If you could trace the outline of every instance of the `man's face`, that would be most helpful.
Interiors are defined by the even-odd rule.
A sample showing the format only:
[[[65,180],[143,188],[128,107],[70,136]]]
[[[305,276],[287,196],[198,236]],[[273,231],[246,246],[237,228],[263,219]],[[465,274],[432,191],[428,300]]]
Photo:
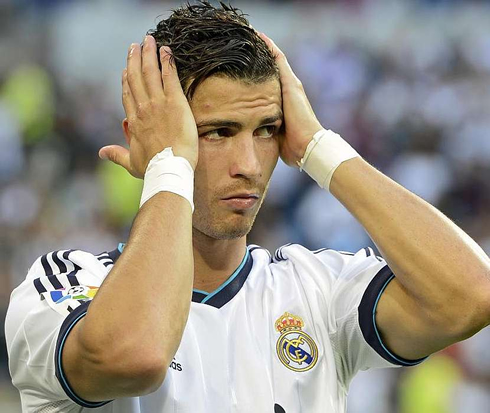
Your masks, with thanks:
[[[194,229],[214,239],[231,239],[245,236],[250,230],[266,193],[271,175],[277,162],[279,153],[278,132],[282,122],[281,93],[279,80],[273,79],[257,84],[250,84],[224,77],[212,76],[198,86],[190,103],[198,128],[199,138],[199,159],[195,174],[195,180],[193,225]]]

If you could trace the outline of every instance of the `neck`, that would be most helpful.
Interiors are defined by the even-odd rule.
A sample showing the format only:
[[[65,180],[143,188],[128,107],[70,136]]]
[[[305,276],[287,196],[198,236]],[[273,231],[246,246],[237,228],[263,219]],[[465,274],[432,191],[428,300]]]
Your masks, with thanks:
[[[243,259],[246,249],[246,236],[235,239],[219,240],[211,238],[197,230],[193,229],[194,276],[194,288],[207,292],[212,292],[228,279],[240,264]]]

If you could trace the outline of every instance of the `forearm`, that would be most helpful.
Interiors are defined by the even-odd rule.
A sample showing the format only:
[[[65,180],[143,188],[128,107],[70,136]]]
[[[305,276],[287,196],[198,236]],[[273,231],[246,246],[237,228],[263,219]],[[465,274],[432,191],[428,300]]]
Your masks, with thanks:
[[[428,311],[444,308],[448,317],[470,313],[474,310],[485,317],[488,312],[490,292],[490,259],[472,239],[434,207],[408,191],[378,171],[360,158],[356,158],[341,164],[333,176],[330,191],[357,219],[367,231],[380,250],[401,284],[416,301]],[[471,308],[483,305],[487,308]]]
[[[170,363],[179,345],[187,319],[190,307],[193,276],[193,263],[191,231],[191,209],[187,200],[173,193],[161,192],[149,200],[139,212],[134,222],[128,242],[123,252],[92,302],[80,328],[79,339],[85,348],[107,360],[119,363],[145,363],[165,366]]]

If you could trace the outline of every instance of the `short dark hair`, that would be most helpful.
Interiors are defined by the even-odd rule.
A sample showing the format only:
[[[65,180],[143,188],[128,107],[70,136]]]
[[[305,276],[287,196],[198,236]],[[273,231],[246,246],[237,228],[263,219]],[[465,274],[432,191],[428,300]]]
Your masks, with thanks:
[[[259,83],[274,78],[279,78],[278,70],[274,57],[266,44],[250,26],[244,14],[238,9],[220,2],[220,7],[215,7],[207,1],[201,1],[193,5],[189,3],[173,11],[169,18],[160,21],[155,29],[147,32],[155,38],[158,47],[170,46],[182,86],[187,97],[191,99],[198,85],[211,75],[222,75],[234,79],[254,83]]]

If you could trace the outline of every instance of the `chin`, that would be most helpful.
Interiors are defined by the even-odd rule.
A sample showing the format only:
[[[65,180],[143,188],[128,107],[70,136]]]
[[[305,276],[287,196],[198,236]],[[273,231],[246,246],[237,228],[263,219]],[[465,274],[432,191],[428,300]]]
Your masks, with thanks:
[[[194,225],[194,228],[208,237],[218,240],[230,240],[244,237],[249,233],[252,228],[255,217],[245,218],[243,216],[238,219],[234,219],[212,220],[215,222],[205,222],[200,225]]]
[[[207,235],[215,239],[224,240],[229,240],[234,239],[241,238],[247,235],[250,231],[252,226],[250,225],[245,226],[236,226],[226,227],[220,226],[220,228],[210,228]]]

